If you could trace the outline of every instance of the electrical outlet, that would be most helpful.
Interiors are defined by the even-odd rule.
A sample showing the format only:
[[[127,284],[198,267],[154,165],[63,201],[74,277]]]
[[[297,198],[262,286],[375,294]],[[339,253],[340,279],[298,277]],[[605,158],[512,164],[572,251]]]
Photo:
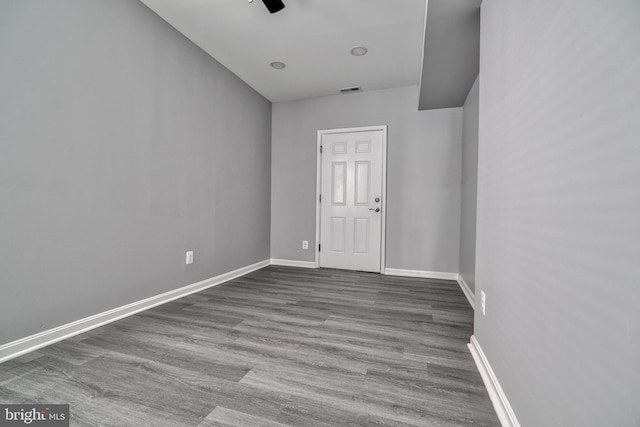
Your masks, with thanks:
[[[187,251],[186,254],[186,264],[189,265],[189,264],[193,264],[194,260],[193,255],[193,251]]]
[[[303,240],[302,243],[302,249],[307,250],[308,248],[309,242],[307,240]]]
[[[485,315],[486,309],[486,296],[484,291],[481,291],[481,307],[482,315]]]

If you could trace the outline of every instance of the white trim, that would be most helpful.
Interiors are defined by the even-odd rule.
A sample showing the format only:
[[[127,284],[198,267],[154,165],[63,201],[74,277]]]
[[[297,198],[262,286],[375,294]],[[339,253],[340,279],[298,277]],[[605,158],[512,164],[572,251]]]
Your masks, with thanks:
[[[466,297],[472,308],[473,309],[475,310],[475,297],[474,293],[460,274],[458,274],[458,276],[457,281]]]
[[[400,276],[409,277],[424,278],[435,279],[450,280],[457,281],[458,275],[457,273],[428,271],[416,270],[396,269],[392,268],[387,268],[383,271],[385,275]]]
[[[271,265],[282,266],[294,267],[307,268],[318,268],[315,262],[311,261],[288,260],[284,259],[271,259],[270,261]]]
[[[320,198],[322,187],[322,153],[320,152],[322,144],[322,135],[321,131],[317,131],[317,140],[316,155],[317,159],[316,172],[316,193],[315,197],[316,209],[316,221],[315,244],[314,250],[315,254],[315,267],[320,269],[320,251],[317,249],[321,239],[320,231],[321,213],[321,207]]]
[[[482,378],[502,427],[521,427],[512,408],[507,398],[477,339],[473,335],[468,346]]]
[[[382,131],[382,173],[381,236],[381,241],[380,272],[382,275],[385,270],[386,256],[386,230],[387,168],[387,143],[388,136],[387,125],[380,125],[376,126],[372,126],[348,128],[326,129],[317,131],[317,145],[316,149],[317,163],[316,192],[316,235],[315,258],[315,267],[320,268],[320,251],[318,251],[318,245],[320,242],[321,206],[319,201],[319,197],[321,193],[322,179],[322,157],[320,152],[320,148],[322,144],[322,136],[330,134],[357,132]]]
[[[269,265],[271,260],[266,260],[244,267],[186,286],[135,302],[94,315],[11,342],[0,346],[0,363],[57,342],[134,314],[217,285],[247,274]]]
[[[380,274],[385,270],[386,262],[386,221],[387,203],[386,205],[387,197],[387,158],[388,136],[387,125],[378,127],[383,131],[382,164],[382,199],[381,210],[382,208],[381,217],[382,224],[381,235],[381,255]]]

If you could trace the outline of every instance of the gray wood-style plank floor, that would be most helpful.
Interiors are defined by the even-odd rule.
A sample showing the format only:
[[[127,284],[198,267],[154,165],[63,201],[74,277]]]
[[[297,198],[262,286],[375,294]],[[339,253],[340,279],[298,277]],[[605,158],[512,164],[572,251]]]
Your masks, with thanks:
[[[405,278],[329,269],[313,270],[270,266],[238,279],[124,319],[7,362],[0,364],[0,403],[67,403],[71,405],[71,425],[98,426],[500,426],[493,407],[466,345],[472,332],[473,312],[457,284],[450,281]]]

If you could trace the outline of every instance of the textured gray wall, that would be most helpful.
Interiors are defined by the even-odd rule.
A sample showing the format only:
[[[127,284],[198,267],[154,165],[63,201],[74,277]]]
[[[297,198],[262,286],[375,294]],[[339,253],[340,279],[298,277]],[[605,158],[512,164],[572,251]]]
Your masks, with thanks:
[[[477,77],[465,101],[463,108],[462,161],[462,178],[460,244],[460,259],[459,272],[473,293],[475,288],[476,215],[477,205],[477,184],[478,150],[479,88]]]
[[[317,130],[374,125],[388,125],[387,222],[387,268],[394,268],[449,272],[458,272],[459,250],[461,141],[462,108],[426,111],[417,111],[418,87],[399,88],[273,104],[272,145],[272,234],[271,248],[272,258],[307,261],[314,261],[315,235],[316,151]],[[310,241],[310,250],[301,250],[302,239]]]
[[[0,344],[269,258],[270,222],[270,103],[137,1],[90,0],[20,1],[0,0],[0,292]],[[195,250],[195,265],[184,266],[185,250]]]
[[[510,0],[485,0],[482,6],[476,291],[486,291],[486,316],[475,310],[475,333],[523,427],[553,426],[640,426],[640,81],[640,3],[636,0],[590,1],[577,0],[514,2]]]

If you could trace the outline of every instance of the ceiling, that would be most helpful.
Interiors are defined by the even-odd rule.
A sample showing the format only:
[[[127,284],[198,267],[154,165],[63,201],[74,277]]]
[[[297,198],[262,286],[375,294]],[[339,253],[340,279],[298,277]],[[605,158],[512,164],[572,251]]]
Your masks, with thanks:
[[[419,110],[462,106],[479,72],[480,12],[481,0],[429,0],[426,20],[423,63],[421,74]]]
[[[246,0],[140,0],[170,24],[272,102],[284,101],[336,94],[344,87],[361,86],[363,91],[420,84],[426,0],[283,0],[286,7],[278,13],[270,14],[260,0],[250,3]],[[351,55],[350,51],[353,46],[366,46],[368,51],[367,55],[358,57]],[[286,63],[286,69],[276,70],[269,66],[274,60]]]

